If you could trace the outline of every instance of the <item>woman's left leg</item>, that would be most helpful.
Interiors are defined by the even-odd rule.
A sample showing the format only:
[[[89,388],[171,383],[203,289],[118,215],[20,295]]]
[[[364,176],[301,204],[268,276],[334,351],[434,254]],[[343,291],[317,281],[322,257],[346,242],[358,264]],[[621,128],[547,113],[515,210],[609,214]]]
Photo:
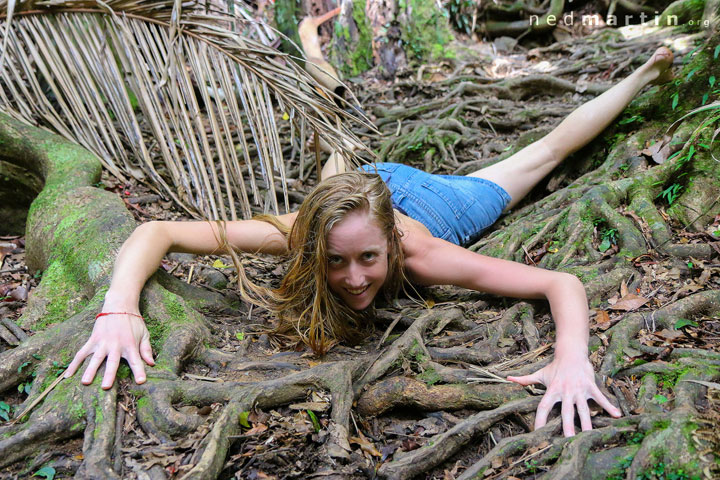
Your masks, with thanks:
[[[551,132],[543,138],[527,146],[507,159],[468,175],[492,181],[506,190],[512,198],[506,209],[512,208],[543,178],[547,175],[569,155],[587,144],[607,127],[624,109],[641,89],[651,82],[667,81],[669,77],[669,68],[672,63],[673,53],[665,47],[660,47],[648,61],[629,76],[601,95],[577,108]]]

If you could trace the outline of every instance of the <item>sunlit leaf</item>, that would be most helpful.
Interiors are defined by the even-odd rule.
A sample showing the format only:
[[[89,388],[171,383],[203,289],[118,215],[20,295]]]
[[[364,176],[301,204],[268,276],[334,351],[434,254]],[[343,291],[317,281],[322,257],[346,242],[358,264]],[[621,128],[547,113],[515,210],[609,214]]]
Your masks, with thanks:
[[[47,479],[48,480],[53,480],[55,476],[56,470],[52,467],[43,467],[33,474],[33,476],[43,477]]]
[[[241,426],[245,427],[246,428],[251,428],[251,425],[248,420],[250,413],[249,411],[244,411],[239,414],[239,418],[238,420]]]
[[[696,327],[699,325],[695,322],[687,319],[680,318],[682,319],[677,320],[677,321],[674,326],[675,329],[678,330],[684,327],[691,326]]]

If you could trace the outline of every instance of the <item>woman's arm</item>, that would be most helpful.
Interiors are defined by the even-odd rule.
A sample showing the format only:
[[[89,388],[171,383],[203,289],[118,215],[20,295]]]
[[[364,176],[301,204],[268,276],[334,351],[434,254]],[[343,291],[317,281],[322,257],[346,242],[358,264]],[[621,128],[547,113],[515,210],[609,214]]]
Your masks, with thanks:
[[[548,388],[538,408],[535,423],[536,428],[545,425],[550,410],[555,403],[562,401],[563,430],[566,436],[574,435],[574,406],[577,406],[583,431],[591,429],[590,415],[586,400],[592,398],[613,416],[620,416],[620,411],[608,401],[595,384],[593,370],[588,358],[588,309],[586,296],[582,283],[572,275],[560,272],[556,272],[477,254],[443,240],[428,237],[416,239],[415,244],[406,250],[407,256],[406,267],[412,280],[425,285],[453,285],[499,295],[521,298],[547,298],[556,326],[555,356],[552,363],[532,375],[508,378],[522,384],[543,383]]]
[[[139,315],[139,297],[145,282],[156,271],[167,252],[181,252],[201,254],[222,253],[221,237],[216,222],[150,222],[139,226],[125,242],[118,253],[109,290],[106,294],[102,313],[124,313],[99,317],[96,321],[90,338],[78,352],[65,373],[65,377],[71,377],[88,355],[93,356],[82,377],[82,383],[87,384],[92,382],[99,367],[107,357],[107,361],[102,387],[111,388],[121,358],[127,359],[137,383],[143,383],[146,378],[143,360],[150,365],[154,364],[147,328]],[[247,221],[226,222],[227,242],[240,251],[276,254],[283,253],[287,247],[283,235],[273,226],[266,222],[251,220]],[[295,213],[277,217],[282,222],[291,227]]]

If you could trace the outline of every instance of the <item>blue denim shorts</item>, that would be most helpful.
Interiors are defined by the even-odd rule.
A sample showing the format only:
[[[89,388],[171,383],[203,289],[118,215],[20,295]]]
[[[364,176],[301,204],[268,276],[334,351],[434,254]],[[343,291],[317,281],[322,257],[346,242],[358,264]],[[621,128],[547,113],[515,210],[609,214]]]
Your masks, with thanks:
[[[483,231],[497,220],[511,199],[510,195],[500,186],[488,180],[475,177],[430,174],[406,165],[391,163],[379,163],[370,165],[363,165],[361,169],[370,173],[378,173],[390,189],[393,206],[402,213],[424,224],[433,236],[444,239],[458,245],[467,245],[475,241]]]

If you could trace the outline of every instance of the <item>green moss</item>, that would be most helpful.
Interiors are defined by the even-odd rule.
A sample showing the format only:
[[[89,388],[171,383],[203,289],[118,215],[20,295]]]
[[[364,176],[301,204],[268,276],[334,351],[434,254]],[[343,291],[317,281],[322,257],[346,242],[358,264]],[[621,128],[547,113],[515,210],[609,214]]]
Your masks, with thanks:
[[[338,70],[346,77],[354,77],[372,68],[374,64],[372,45],[372,33],[369,22],[365,14],[365,0],[353,0],[352,16],[356,27],[356,35],[353,39],[347,27],[343,27],[339,22],[335,22],[333,44],[331,48],[331,55]]]
[[[100,431],[100,428],[104,418],[103,412],[98,400],[98,396],[93,396],[92,402],[95,414],[93,434],[93,438],[97,438]]]
[[[399,0],[399,9],[408,11],[407,21],[402,24],[403,29],[401,36],[403,43],[403,47],[409,59],[421,61],[455,57],[455,51],[450,47],[453,37],[448,20],[448,14],[445,10],[438,9],[435,3],[424,0]]]
[[[164,289],[160,289],[162,297],[163,308],[170,318],[169,320],[158,319],[146,314],[146,323],[150,336],[150,341],[153,348],[157,351],[161,348],[168,335],[180,325],[191,323],[192,319],[188,316],[187,307],[182,303],[182,299],[175,294]]]
[[[425,363],[428,359],[428,358],[422,348],[419,344],[417,340],[414,340],[407,352],[407,356],[413,361],[419,364]]]
[[[441,377],[434,368],[431,367],[426,369],[416,377],[423,382],[428,386],[431,386],[441,381]]]
[[[137,410],[146,410],[150,408],[150,401],[148,397],[142,396],[137,399]]]
[[[298,26],[302,12],[299,0],[276,0],[273,5],[274,11],[274,20],[277,29],[287,37],[281,39],[280,50],[297,56],[298,52],[297,46],[301,45],[298,30]]]
[[[608,471],[605,480],[625,480],[626,476],[625,473],[632,463],[634,455],[629,455],[621,460],[615,467]]]

